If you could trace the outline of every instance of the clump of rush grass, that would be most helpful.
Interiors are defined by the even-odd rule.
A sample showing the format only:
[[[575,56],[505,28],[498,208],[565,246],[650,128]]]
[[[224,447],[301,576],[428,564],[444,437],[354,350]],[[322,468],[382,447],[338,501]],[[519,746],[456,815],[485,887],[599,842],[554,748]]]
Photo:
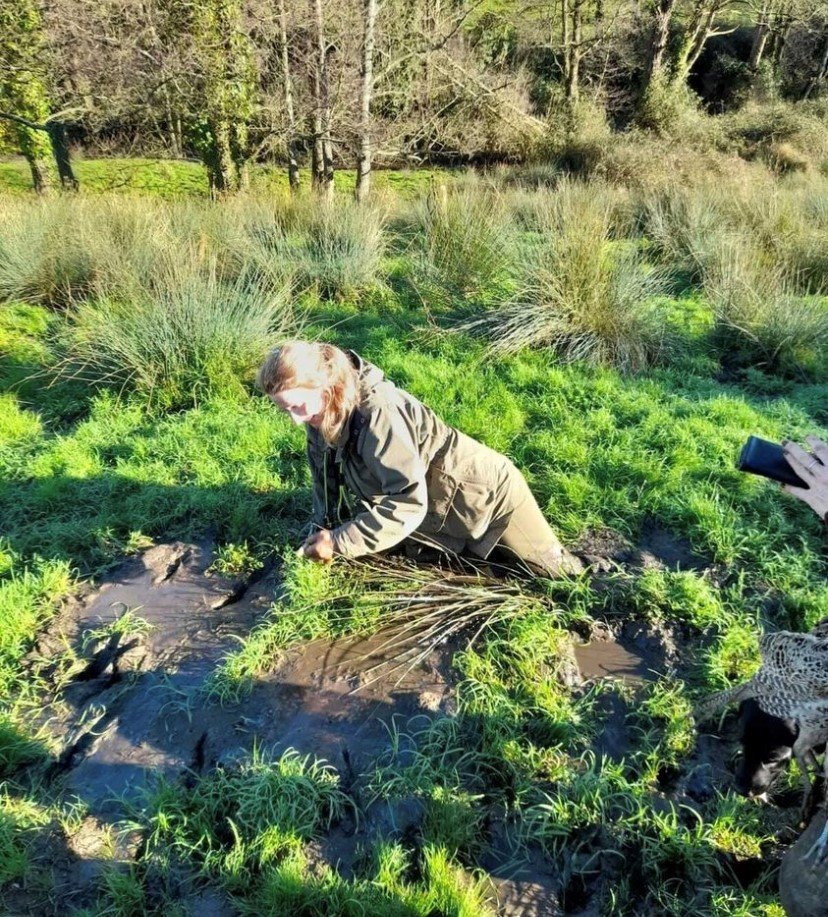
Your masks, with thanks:
[[[210,261],[212,251],[223,254],[228,247],[210,242],[202,227],[211,223],[211,214],[204,205],[163,203],[130,196],[103,197],[97,199],[63,198],[34,202],[2,202],[5,220],[0,222],[0,298],[17,298],[55,308],[71,307],[92,297],[111,296],[130,297],[142,292],[152,292],[169,281],[172,272],[186,265],[191,270]]]
[[[701,907],[721,890],[720,882],[730,876],[730,861],[737,858],[761,856],[762,846],[770,840],[755,807],[729,797],[716,797],[699,811],[672,803],[639,779],[637,767],[587,754],[559,772],[551,789],[536,791],[536,799],[522,809],[519,843],[537,843],[554,856],[566,856],[574,875],[594,875],[598,846],[602,857],[625,865],[629,877],[603,886],[602,895],[609,912],[622,913],[643,908],[648,913],[687,913],[688,900],[682,889],[692,887],[694,904]]]
[[[792,278],[796,278],[804,288],[828,289],[828,181],[821,176],[805,180],[800,187],[778,186],[769,188],[765,193],[737,198],[735,209],[740,225],[749,233],[776,264]]]
[[[708,579],[692,571],[666,571],[653,568],[645,570],[629,587],[628,599],[631,606],[637,613],[656,621],[685,621],[702,631],[710,629],[723,630],[733,621],[733,616],[724,606],[719,590],[715,589]]]
[[[61,343],[63,355],[58,367],[58,375],[135,391],[154,407],[171,408],[196,404],[213,394],[233,395],[241,392],[266,351],[298,328],[287,291],[242,282],[222,283],[215,270],[202,274],[183,270],[183,276],[175,275],[156,293],[143,292],[128,298],[109,296],[80,303],[68,317]]]
[[[535,751],[559,747],[582,748],[589,740],[593,730],[589,715],[594,701],[591,694],[575,699],[565,684],[574,671],[570,636],[550,614],[548,609],[537,607],[507,621],[476,650],[473,646],[454,660],[464,676],[459,688],[460,710],[471,717],[482,716],[492,725],[485,738],[491,754],[496,758],[504,754],[503,741],[510,743],[509,758],[516,764],[525,763],[528,770],[532,771]]]
[[[355,640],[356,655],[350,662],[360,673],[360,689],[379,679],[402,681],[408,672],[426,659],[438,646],[454,639],[465,639],[469,646],[504,623],[541,608],[548,608],[549,600],[517,579],[502,579],[471,569],[467,572],[454,571],[387,558],[351,561],[333,574],[308,561],[289,556],[286,567],[285,599],[275,606],[269,620],[254,630],[242,648],[225,659],[208,685],[208,693],[222,700],[234,699],[247,690],[253,677],[269,670],[280,661],[283,651],[296,642],[320,638],[337,639],[373,635],[369,645]]]
[[[390,725],[390,747],[375,765],[367,786],[371,806],[380,801],[416,798],[422,801],[422,823],[420,831],[425,843],[445,848],[462,862],[470,865],[480,850],[485,809],[482,803],[484,789],[491,789],[486,785],[485,762],[478,750],[472,733],[459,718],[441,717],[427,722],[422,728],[407,734],[400,733],[396,723]]]
[[[716,196],[711,189],[703,186],[689,190],[680,186],[670,185],[665,188],[645,194],[641,202],[641,216],[642,228],[656,255],[671,269],[685,275],[688,280],[695,283],[701,280],[717,243],[724,231],[722,211]]]
[[[653,785],[663,776],[678,769],[682,761],[686,759],[692,751],[695,744],[696,733],[692,716],[692,705],[685,692],[683,682],[662,679],[648,686],[645,695],[638,700],[632,717],[641,731],[641,737],[636,756],[636,766],[642,783]]]
[[[386,249],[386,213],[379,206],[357,206],[353,201],[323,201],[313,198],[301,198],[286,207],[281,215],[280,224],[264,233],[260,225],[254,257],[257,265],[269,274],[277,273],[287,262],[295,273],[297,283],[306,287],[316,287],[325,298],[345,298],[363,292],[376,282]]]
[[[381,634],[382,639],[374,644],[365,659],[370,666],[362,672],[364,678],[374,672],[387,679],[396,672],[412,668],[427,658],[438,646],[464,634],[468,637],[467,646],[472,646],[481,635],[506,622],[538,608],[542,601],[540,595],[530,592],[518,579],[501,579],[475,571],[464,573],[408,563],[371,560],[356,563],[362,589],[357,607],[367,614],[366,623]],[[376,665],[370,665],[373,657],[377,659]]]
[[[61,199],[34,203],[4,200],[0,206],[0,299],[18,299],[55,307],[67,307],[92,298],[125,298],[162,293],[182,270],[192,275],[215,273],[223,282],[280,287],[295,281],[303,287],[316,287],[324,297],[342,297],[357,294],[375,284],[386,249],[386,212],[382,206],[358,207],[351,201],[324,202],[308,197],[293,201],[263,201],[244,196],[219,206],[196,202],[156,202],[137,197],[119,196],[94,199]]]
[[[248,915],[300,913],[312,917],[422,917],[439,914],[455,917],[494,917],[491,883],[479,871],[469,872],[456,863],[447,849],[433,844],[424,845],[416,858],[400,844],[381,840],[373,848],[367,874],[347,881],[330,867],[317,863],[311,870],[308,855],[303,850],[292,850],[266,870],[244,897],[235,899],[234,904],[241,915]],[[416,882],[411,879],[412,873],[418,875]]]
[[[783,375],[823,375],[828,367],[828,289],[814,288],[803,294],[799,278],[771,263],[744,239],[732,236],[721,247],[705,273],[704,290],[714,309],[715,321],[714,339],[727,362],[734,367],[752,366]]]
[[[738,682],[744,681],[754,675],[760,664],[758,640],[759,628],[754,620],[737,619],[731,623],[726,632],[717,636],[714,642],[704,655],[701,666],[704,683],[710,691],[722,690]]]
[[[161,783],[150,799],[147,813],[139,817],[139,824],[145,829],[148,854],[168,861],[174,853],[195,860],[205,875],[219,876],[232,888],[241,889],[266,866],[302,844],[343,816],[346,804],[335,769],[318,760],[302,757],[291,748],[275,759],[255,748],[252,757],[234,766],[220,767],[203,777],[189,790],[172,783]]]
[[[35,838],[36,829],[41,828],[51,820],[52,813],[28,799],[12,795],[5,784],[0,786],[0,888],[11,882],[23,878],[28,872],[30,865],[30,847]]]
[[[450,190],[441,185],[434,187],[418,209],[424,249],[420,274],[426,284],[450,297],[457,296],[485,295],[507,276],[512,265],[515,241],[514,227],[502,196],[493,189],[482,187],[475,183],[468,183],[457,189]]]
[[[520,841],[524,845],[537,843],[553,856],[560,856],[565,849],[574,855],[590,847],[603,826],[609,827],[624,820],[634,808],[634,798],[631,785],[626,776],[623,762],[613,762],[606,758],[597,761],[593,752],[586,752],[578,759],[567,761],[567,766],[561,769],[551,790],[536,790],[534,801],[524,806],[519,827]]]
[[[93,288],[96,277],[94,258],[78,231],[77,202],[63,199],[33,202],[4,198],[0,204],[0,300],[20,300],[56,308],[63,308],[85,295]]]
[[[548,227],[538,240],[523,247],[521,292],[504,306],[492,308],[455,326],[455,330],[481,335],[490,341],[490,353],[505,356],[532,347],[549,346],[563,362],[583,361],[616,367],[635,373],[669,356],[676,342],[660,299],[667,290],[666,274],[646,265],[641,255],[629,243],[611,243],[614,217],[612,203],[587,186],[570,183],[561,185],[546,221]]]

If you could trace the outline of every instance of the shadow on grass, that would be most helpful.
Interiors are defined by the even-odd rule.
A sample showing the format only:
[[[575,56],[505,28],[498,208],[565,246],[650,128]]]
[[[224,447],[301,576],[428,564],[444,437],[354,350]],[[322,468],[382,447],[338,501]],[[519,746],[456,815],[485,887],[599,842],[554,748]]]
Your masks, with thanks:
[[[271,546],[297,534],[308,519],[311,500],[309,488],[287,481],[283,490],[256,492],[240,482],[211,487],[188,484],[166,485],[144,482],[114,472],[88,477],[56,474],[40,478],[0,480],[0,515],[3,519],[4,542],[19,556],[68,561],[83,577],[92,574],[124,554],[136,533],[153,538],[194,538],[210,533],[219,541],[259,540]],[[111,461],[124,453],[116,442],[106,450]]]

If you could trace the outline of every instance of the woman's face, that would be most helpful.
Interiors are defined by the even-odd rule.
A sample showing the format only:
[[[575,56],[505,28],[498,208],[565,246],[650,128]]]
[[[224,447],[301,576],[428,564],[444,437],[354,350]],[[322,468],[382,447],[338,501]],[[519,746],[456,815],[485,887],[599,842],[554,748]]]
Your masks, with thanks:
[[[322,420],[327,402],[327,394],[325,388],[315,388],[298,387],[290,389],[283,390],[270,397],[274,404],[289,415],[296,425],[306,423],[313,427],[318,427]]]

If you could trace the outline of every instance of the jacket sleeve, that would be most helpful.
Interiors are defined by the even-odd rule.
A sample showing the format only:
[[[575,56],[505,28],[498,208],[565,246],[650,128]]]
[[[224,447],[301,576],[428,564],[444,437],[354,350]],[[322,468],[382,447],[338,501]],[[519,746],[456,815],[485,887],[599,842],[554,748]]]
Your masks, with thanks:
[[[332,524],[336,513],[338,497],[338,489],[335,481],[328,480],[325,470],[325,456],[327,447],[321,437],[315,429],[307,427],[307,456],[311,473],[312,489],[312,520],[315,525],[322,527]]]
[[[333,531],[334,548],[337,554],[351,558],[388,549],[399,543],[417,529],[425,518],[427,507],[426,467],[411,433],[401,414],[393,404],[374,409],[357,448],[369,471],[380,481],[381,492],[367,501],[367,508]]]

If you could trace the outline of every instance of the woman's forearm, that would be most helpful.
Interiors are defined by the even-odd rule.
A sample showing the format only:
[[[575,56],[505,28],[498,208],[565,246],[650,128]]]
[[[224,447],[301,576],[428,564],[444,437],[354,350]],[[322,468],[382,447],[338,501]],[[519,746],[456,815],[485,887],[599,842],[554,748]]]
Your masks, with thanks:
[[[428,495],[425,478],[410,484],[405,490],[395,494],[385,494],[352,519],[332,531],[335,553],[348,558],[352,558],[389,549],[395,546],[413,533],[422,523],[426,515]]]

